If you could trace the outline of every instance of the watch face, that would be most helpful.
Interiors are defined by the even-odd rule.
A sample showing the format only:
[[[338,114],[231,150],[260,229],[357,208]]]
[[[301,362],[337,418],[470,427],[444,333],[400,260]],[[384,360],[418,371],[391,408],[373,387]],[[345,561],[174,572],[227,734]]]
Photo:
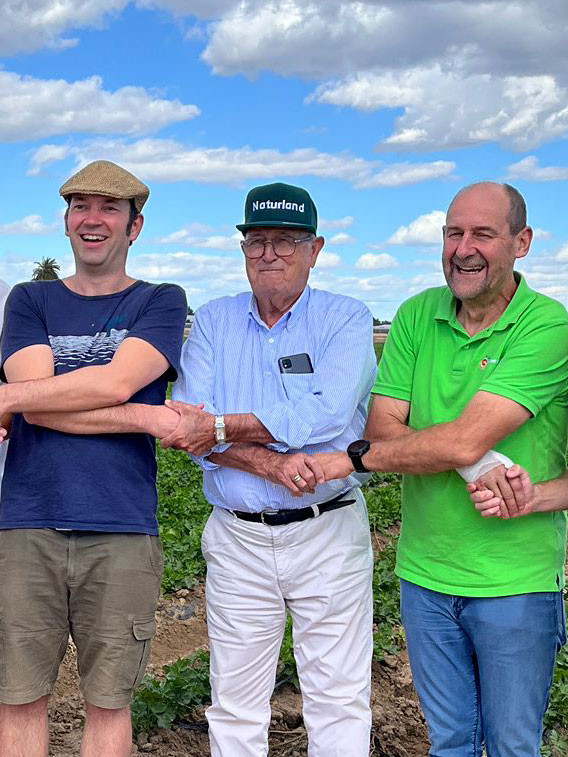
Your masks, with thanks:
[[[366,453],[369,449],[370,445],[369,441],[365,440],[356,440],[349,445],[347,449],[348,454],[351,455],[360,456]]]

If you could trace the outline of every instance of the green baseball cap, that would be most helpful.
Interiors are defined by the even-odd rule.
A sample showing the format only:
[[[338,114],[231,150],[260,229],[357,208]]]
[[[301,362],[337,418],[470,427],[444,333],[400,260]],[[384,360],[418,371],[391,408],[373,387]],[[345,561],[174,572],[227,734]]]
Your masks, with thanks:
[[[245,222],[235,227],[243,233],[252,228],[263,227],[296,227],[308,229],[313,233],[317,234],[317,210],[311,197],[305,189],[284,183],[274,183],[253,188],[249,191],[245,203]]]

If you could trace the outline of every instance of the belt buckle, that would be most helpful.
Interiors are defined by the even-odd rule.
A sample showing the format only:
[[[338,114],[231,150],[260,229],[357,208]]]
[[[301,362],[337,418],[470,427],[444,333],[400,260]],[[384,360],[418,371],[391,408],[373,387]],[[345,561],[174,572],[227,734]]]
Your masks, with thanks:
[[[260,516],[261,522],[265,525],[271,525],[267,523],[266,523],[263,516],[268,515],[276,514],[280,511],[273,509],[267,509],[262,511],[261,510]]]

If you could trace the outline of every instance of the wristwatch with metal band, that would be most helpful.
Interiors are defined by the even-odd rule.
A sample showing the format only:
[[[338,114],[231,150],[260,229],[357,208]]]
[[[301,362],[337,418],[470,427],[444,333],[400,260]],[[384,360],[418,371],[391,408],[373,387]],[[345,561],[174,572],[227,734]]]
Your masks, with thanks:
[[[356,472],[363,473],[371,472],[363,465],[362,458],[369,450],[371,445],[369,441],[365,440],[356,440],[347,447],[347,453],[351,461]]]
[[[226,441],[226,430],[224,416],[222,415],[216,415],[214,423],[214,431],[216,443],[222,443]]]

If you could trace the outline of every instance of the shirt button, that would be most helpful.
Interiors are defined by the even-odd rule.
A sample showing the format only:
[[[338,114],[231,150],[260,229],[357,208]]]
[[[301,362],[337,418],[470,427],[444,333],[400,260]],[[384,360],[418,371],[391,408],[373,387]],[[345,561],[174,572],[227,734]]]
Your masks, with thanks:
[[[268,341],[271,345],[274,341],[274,338],[270,337],[268,340]]]

